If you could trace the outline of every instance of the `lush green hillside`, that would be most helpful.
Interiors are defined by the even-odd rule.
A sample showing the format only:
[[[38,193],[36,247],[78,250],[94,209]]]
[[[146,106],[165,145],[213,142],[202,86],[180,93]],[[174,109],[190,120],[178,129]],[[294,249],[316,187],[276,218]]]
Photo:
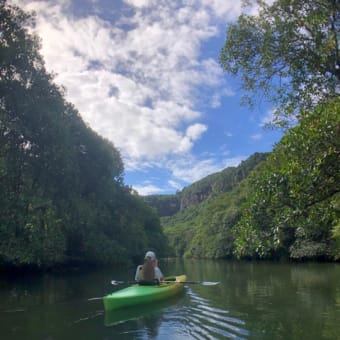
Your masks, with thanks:
[[[167,236],[176,256],[180,256],[204,258],[220,258],[233,257],[233,242],[230,231],[233,226],[238,220],[241,214],[241,204],[245,201],[247,189],[243,182],[236,186],[232,191],[225,193],[221,193],[204,201],[198,205],[190,207],[170,217],[162,217],[161,221]]]
[[[233,257],[233,242],[230,238],[229,231],[241,215],[241,205],[246,199],[248,188],[245,180],[251,172],[268,157],[268,153],[255,153],[236,167],[229,167],[217,173],[208,176],[190,185],[174,195],[153,195],[145,197],[146,202],[157,209],[159,215],[173,252],[177,256],[221,258]],[[211,222],[215,226],[212,231]]]
[[[0,266],[30,266],[43,268],[75,263],[89,263],[93,264],[116,263],[127,261],[141,254],[147,248],[154,248],[160,253],[166,249],[165,239],[157,215],[137,196],[133,195],[123,182],[123,164],[118,150],[108,141],[100,137],[83,122],[78,111],[69,103],[65,101],[62,90],[53,83],[53,77],[46,72],[42,58],[39,53],[39,40],[27,32],[26,26],[32,24],[32,17],[1,0],[0,5],[0,207]]]
[[[224,192],[228,192],[234,188],[239,182],[247,177],[251,170],[255,167],[267,157],[268,153],[255,153],[246,160],[241,162],[240,166],[234,167],[229,167],[217,173],[212,174],[184,188],[182,191],[178,192],[174,195],[151,195],[144,198],[146,202],[156,209],[159,216],[171,216],[190,207],[196,206],[210,197],[217,196]]]
[[[245,258],[263,258],[320,259],[335,260],[340,258],[340,161],[340,101],[338,97],[326,105],[321,105],[312,112],[305,112],[299,125],[287,131],[286,135],[274,148],[271,154],[242,180],[225,192],[210,196],[199,204],[185,209],[172,216],[162,217],[161,221],[170,243],[178,256],[218,258],[232,257]],[[209,176],[208,181],[217,176]],[[189,188],[193,191],[195,184]]]
[[[264,162],[268,155],[256,153],[243,162],[237,167],[233,167],[227,168],[219,173],[213,174],[189,186],[177,195],[181,196],[183,192],[187,194],[187,197],[193,197],[197,196],[195,190],[202,194],[202,188],[207,188],[207,194],[201,196],[207,197],[199,203],[191,204],[174,215],[161,217],[161,221],[167,236],[176,256],[220,258],[233,257],[233,240],[230,233],[231,229],[241,216],[241,206],[246,200],[249,191],[249,187],[247,179],[250,172]]]

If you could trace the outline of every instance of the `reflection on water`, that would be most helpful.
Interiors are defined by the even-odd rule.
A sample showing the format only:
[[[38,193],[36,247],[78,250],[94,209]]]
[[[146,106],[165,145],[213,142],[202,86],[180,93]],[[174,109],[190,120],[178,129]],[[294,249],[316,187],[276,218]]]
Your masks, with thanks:
[[[189,334],[196,339],[202,339],[202,337],[210,339],[222,338],[235,339],[244,339],[249,335],[249,331],[245,329],[245,322],[237,318],[230,316],[228,311],[218,308],[211,307],[208,300],[200,297],[191,290],[188,290],[188,294],[191,298],[191,304],[184,309],[183,313],[185,313],[189,328]]]
[[[133,335],[134,338],[143,339],[146,335],[154,339],[203,339],[246,339],[250,332],[245,329],[245,322],[230,315],[228,311],[210,306],[208,300],[200,297],[191,288],[186,287],[184,296],[179,296],[176,300],[172,300],[144,305],[137,307],[105,312],[105,326],[120,328],[119,334],[122,336]],[[122,325],[126,324],[128,330]]]
[[[95,340],[132,339],[241,339],[253,340],[290,339],[340,340],[340,264],[294,264],[215,261],[201,261],[177,260],[160,262],[163,273],[172,274],[186,273],[188,278],[193,281],[219,281],[221,285],[209,287],[187,284],[183,293],[176,298],[159,303],[106,313],[100,297],[123,287],[113,287],[110,283],[113,279],[128,281],[133,277],[135,268],[108,270],[89,273],[50,274],[30,276],[10,277],[0,274],[0,340],[38,339],[45,340],[91,339]]]
[[[115,310],[105,312],[104,322],[105,326],[110,327],[115,326],[121,323],[127,322],[133,320],[141,320],[144,318],[146,318],[159,315],[166,312],[168,308],[169,309],[177,304],[180,304],[183,299],[183,295],[181,294],[173,298],[162,301],[154,302],[156,303],[143,304],[136,307],[136,306]]]

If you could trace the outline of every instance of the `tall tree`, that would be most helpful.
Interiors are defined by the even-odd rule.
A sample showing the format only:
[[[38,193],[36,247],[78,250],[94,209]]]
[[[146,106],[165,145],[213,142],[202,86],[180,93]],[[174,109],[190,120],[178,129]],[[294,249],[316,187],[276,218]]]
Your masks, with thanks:
[[[270,4],[262,0],[249,0],[244,3],[257,5],[259,10],[257,15],[242,14],[236,22],[228,27],[225,44],[220,55],[220,63],[224,69],[234,75],[240,75],[242,79],[242,88],[248,93],[243,97],[243,101],[253,107],[262,96],[276,107],[276,117],[275,122],[282,125],[287,124],[292,117],[296,118],[301,109],[310,110],[323,99],[339,95],[340,91],[340,55],[339,51],[340,5],[339,0],[277,0]]]
[[[340,215],[340,169],[338,160],[340,156],[340,98],[316,107],[313,112],[305,112],[301,119],[300,124],[289,130],[279,143],[275,146],[273,151],[258,172],[254,172],[251,177],[251,190],[240,220],[234,228],[235,236],[235,254],[240,257],[266,257],[279,256],[284,254],[294,259],[318,258],[339,259],[340,253],[339,221]]]
[[[43,60],[39,52],[39,39],[30,33],[27,28],[34,23],[34,17],[15,6],[8,5],[5,0],[0,0],[0,265],[17,266],[24,265],[46,267],[68,263],[114,263],[125,262],[145,251],[147,247],[162,248],[166,243],[156,214],[144,204],[141,198],[133,195],[123,182],[124,166],[119,152],[111,143],[100,136],[85,124],[72,104],[66,102],[61,89],[53,83],[53,77],[45,69]]]

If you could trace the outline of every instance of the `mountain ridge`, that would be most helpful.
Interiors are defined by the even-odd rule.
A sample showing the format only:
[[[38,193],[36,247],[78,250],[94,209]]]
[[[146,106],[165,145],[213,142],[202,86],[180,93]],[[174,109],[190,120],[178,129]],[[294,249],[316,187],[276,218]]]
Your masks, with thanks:
[[[144,201],[156,210],[159,217],[172,216],[187,209],[198,205],[213,196],[230,191],[240,182],[247,177],[250,172],[260,163],[264,161],[268,157],[269,153],[264,153],[256,152],[243,161],[236,167],[228,167],[218,172],[209,175],[195,182],[179,191],[175,194],[161,195],[152,195],[144,196]]]

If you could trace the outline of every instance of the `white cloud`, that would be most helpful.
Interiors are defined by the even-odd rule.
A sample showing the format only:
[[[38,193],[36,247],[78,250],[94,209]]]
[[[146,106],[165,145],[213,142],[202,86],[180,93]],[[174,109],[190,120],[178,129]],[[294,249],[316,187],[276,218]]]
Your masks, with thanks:
[[[97,132],[111,141],[120,150],[124,160],[126,171],[149,169],[153,167],[164,167],[170,171],[173,177],[169,185],[178,189],[181,182],[191,183],[213,172],[219,171],[229,164],[236,164],[240,159],[222,160],[211,158],[197,160],[191,153],[196,142],[202,138],[209,127],[201,123],[204,106],[220,107],[222,97],[235,95],[225,83],[224,74],[217,61],[202,55],[201,48],[209,39],[225,33],[226,20],[235,20],[241,10],[240,3],[230,0],[165,1],[161,0],[124,0],[125,5],[134,6],[127,16],[123,10],[113,21],[104,20],[98,11],[82,16],[71,14],[72,0],[46,1],[10,0],[24,8],[37,11],[37,33],[42,39],[42,52],[48,70],[57,73],[55,81],[66,88],[66,98],[75,105],[86,122]],[[141,194],[161,192],[161,188],[148,184],[141,186],[134,186]],[[92,2],[99,8],[100,0]],[[109,9],[114,12],[114,5]]]
[[[266,125],[271,123],[273,122],[275,117],[274,116],[274,109],[270,109],[272,110],[268,110],[261,118],[259,126],[261,127],[265,127]]]
[[[133,188],[141,195],[161,194],[167,192],[175,190],[180,190],[189,185],[213,173],[221,171],[227,167],[233,167],[237,166],[248,157],[242,156],[229,158],[219,159],[212,157],[204,160],[200,160],[192,156],[188,156],[170,160],[164,160],[156,165],[157,164],[152,165],[168,170],[171,175],[171,179],[168,180],[168,187],[153,185],[149,181],[138,185],[133,185]]]
[[[121,151],[124,158],[151,158],[190,151],[195,141],[199,139],[206,128],[198,122],[202,114],[197,107],[197,101],[202,96],[196,97],[196,88],[202,84],[218,91],[218,87],[223,83],[223,72],[215,60],[200,58],[200,47],[203,42],[217,34],[218,30],[211,13],[216,12],[217,6],[222,6],[222,12],[233,7],[231,1],[227,7],[221,2],[215,1],[211,4],[205,1],[194,3],[189,1],[181,7],[168,2],[147,0],[125,0],[126,3],[135,7],[135,15],[127,17],[120,17],[115,26],[94,14],[77,18],[67,11],[70,5],[68,1],[49,2],[17,0],[16,3],[37,12],[37,31],[42,40],[42,53],[45,59],[47,68],[57,74],[55,81],[66,88],[68,100],[75,104],[86,122],[96,131],[113,142]],[[123,31],[120,27],[120,23],[129,24],[131,29]],[[220,98],[221,94],[216,94],[214,98]],[[148,7],[148,11],[143,11],[143,7]]]
[[[133,189],[137,191],[139,195],[146,196],[144,195],[160,194],[164,192],[165,191],[161,188],[151,184],[145,184],[147,185],[133,186]]]
[[[222,91],[216,91],[212,96],[210,100],[210,104],[212,108],[217,108],[221,106],[221,101],[223,97],[228,96],[234,96],[235,94],[236,93],[232,90],[227,88],[225,89],[220,90]]]
[[[151,5],[154,1],[155,0],[123,0],[128,4],[138,8],[147,7]]]
[[[178,182],[173,180],[169,180],[168,183],[170,186],[170,187],[175,189],[178,190],[182,189],[183,186]]]
[[[205,132],[207,129],[207,127],[206,126],[202,124],[196,123],[196,124],[189,126],[186,131],[186,136],[190,138],[190,139],[194,141],[200,138],[201,134]]]
[[[251,139],[255,140],[259,140],[263,138],[263,134],[259,133],[257,134],[255,134],[250,136],[251,138]]]
[[[201,0],[202,5],[206,6],[206,7],[211,9],[216,17],[226,18],[230,20],[234,19],[240,14],[242,5],[242,1],[236,1],[214,0]]]
[[[236,166],[240,164],[240,162],[247,157],[243,156],[232,158],[219,159],[214,157],[201,160],[197,159],[191,156],[190,157],[182,158],[178,160],[169,162],[168,166],[171,171],[173,177],[178,181],[185,182],[186,184],[190,184],[203,178],[210,174],[218,172],[222,170],[227,167]]]
[[[217,172],[222,168],[217,165],[210,159],[200,161],[192,162],[180,162],[174,165],[173,169],[173,174],[176,178],[180,178],[183,181],[187,183],[192,183],[197,181],[201,179],[209,174]]]

